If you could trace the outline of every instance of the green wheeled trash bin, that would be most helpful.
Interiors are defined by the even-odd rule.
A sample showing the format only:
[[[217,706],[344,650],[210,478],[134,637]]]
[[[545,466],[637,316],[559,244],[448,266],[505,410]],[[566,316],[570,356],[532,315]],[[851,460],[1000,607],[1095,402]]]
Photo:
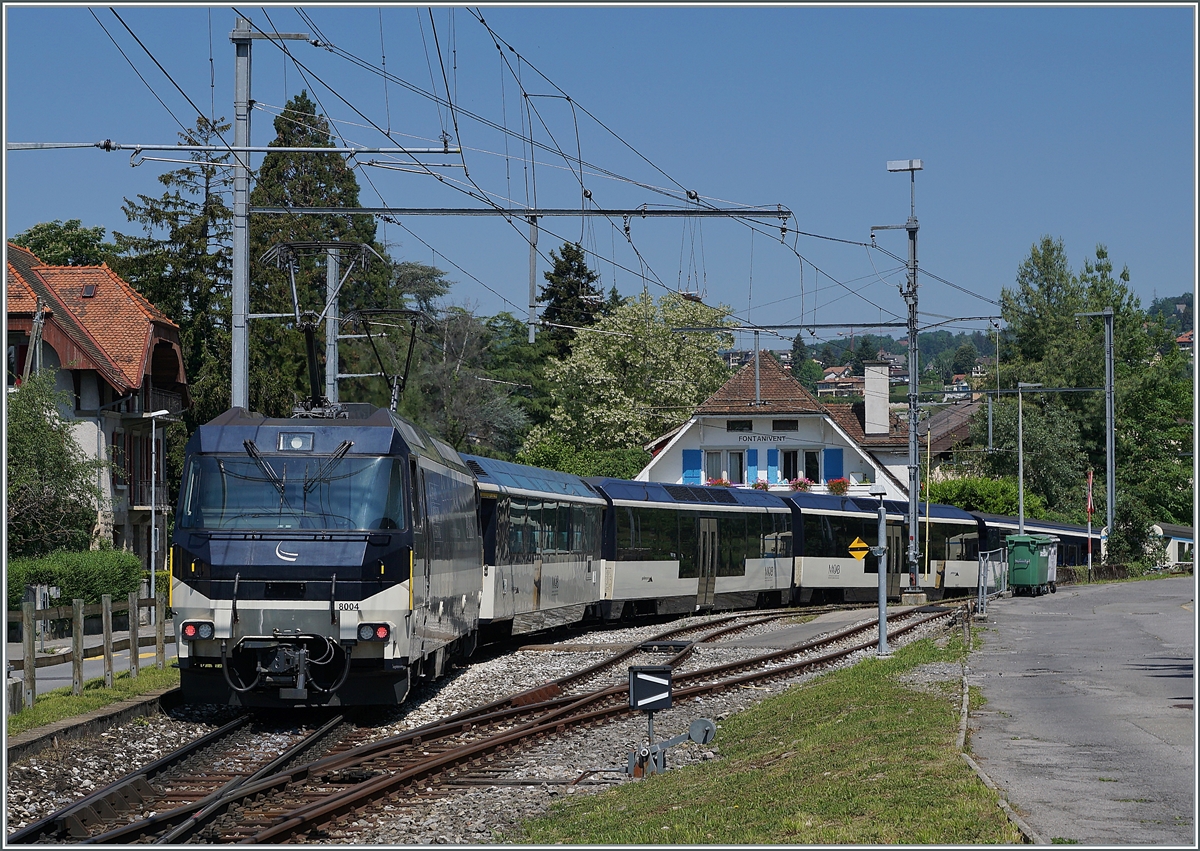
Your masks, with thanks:
[[[1009,567],[1009,585],[1014,595],[1027,593],[1031,596],[1038,596],[1049,590],[1049,560],[1050,552],[1053,547],[1051,537],[1046,535],[1015,535],[1006,537]]]

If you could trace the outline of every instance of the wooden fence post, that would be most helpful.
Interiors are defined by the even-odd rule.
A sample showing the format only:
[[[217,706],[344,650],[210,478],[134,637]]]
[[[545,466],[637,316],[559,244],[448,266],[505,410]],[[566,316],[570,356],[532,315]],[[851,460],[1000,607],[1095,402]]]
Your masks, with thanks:
[[[22,605],[22,616],[23,672],[24,705],[27,709],[34,705],[36,694],[36,662],[34,636],[34,603],[25,601]]]
[[[165,609],[165,595],[159,590],[155,599],[156,649],[156,667],[161,670],[165,668],[165,625],[164,621]]]
[[[77,696],[82,695],[83,677],[84,633],[84,617],[83,610],[84,604],[82,599],[73,599],[72,604],[72,693]]]
[[[103,643],[104,672],[105,688],[112,688],[113,684],[112,613],[112,599],[110,594],[104,594],[101,601],[102,611]]]
[[[128,594],[129,656],[129,667],[131,679],[136,679],[139,672],[139,663],[140,649],[139,630],[140,612],[138,604],[138,591],[133,591]]]

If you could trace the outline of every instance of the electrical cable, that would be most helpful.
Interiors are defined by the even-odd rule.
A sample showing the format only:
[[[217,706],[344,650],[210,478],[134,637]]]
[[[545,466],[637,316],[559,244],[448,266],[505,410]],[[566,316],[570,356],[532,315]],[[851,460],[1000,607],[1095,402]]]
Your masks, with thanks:
[[[117,19],[164,75],[167,79],[184,98],[196,113],[203,119],[203,113],[196,105],[187,94],[175,81],[153,54],[146,47],[139,38],[118,14],[116,10],[111,7],[109,9]],[[218,138],[220,138],[222,143],[229,147],[227,143],[222,136],[218,133]]]
[[[187,127],[183,124],[167,105],[143,76],[111,34],[96,15],[94,11],[89,8],[90,13],[115,46],[134,72],[155,98],[182,129],[185,134],[189,132]]]

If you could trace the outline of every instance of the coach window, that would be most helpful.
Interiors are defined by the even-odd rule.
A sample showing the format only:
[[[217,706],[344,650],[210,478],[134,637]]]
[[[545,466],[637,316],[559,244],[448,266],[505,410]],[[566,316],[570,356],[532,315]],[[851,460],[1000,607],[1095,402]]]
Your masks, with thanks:
[[[804,532],[804,555],[811,557],[834,557],[834,535],[830,517],[824,515],[804,514],[802,519]]]
[[[558,503],[556,529],[557,535],[557,550],[561,552],[570,552],[572,548],[572,517],[571,506],[566,503]]]
[[[719,558],[717,568],[717,576],[745,576],[745,561],[747,553],[747,518],[744,514],[722,513],[718,518],[718,534]],[[757,528],[755,528],[755,538],[757,539]]]
[[[696,563],[698,519],[691,513],[680,511],[678,515],[679,575],[679,579],[698,578],[698,568]]]
[[[640,560],[645,552],[641,547],[641,531],[637,524],[637,519],[633,509],[626,507],[615,507],[617,560]]]

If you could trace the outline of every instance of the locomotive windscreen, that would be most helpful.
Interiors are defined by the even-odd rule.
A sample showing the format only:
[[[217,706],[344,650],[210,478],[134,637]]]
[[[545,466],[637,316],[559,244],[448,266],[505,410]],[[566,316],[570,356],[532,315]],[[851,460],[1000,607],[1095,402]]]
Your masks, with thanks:
[[[178,521],[180,528],[202,529],[402,529],[406,527],[404,472],[400,460],[386,457],[289,456],[256,454],[252,456],[194,455],[188,464],[181,493]]]

